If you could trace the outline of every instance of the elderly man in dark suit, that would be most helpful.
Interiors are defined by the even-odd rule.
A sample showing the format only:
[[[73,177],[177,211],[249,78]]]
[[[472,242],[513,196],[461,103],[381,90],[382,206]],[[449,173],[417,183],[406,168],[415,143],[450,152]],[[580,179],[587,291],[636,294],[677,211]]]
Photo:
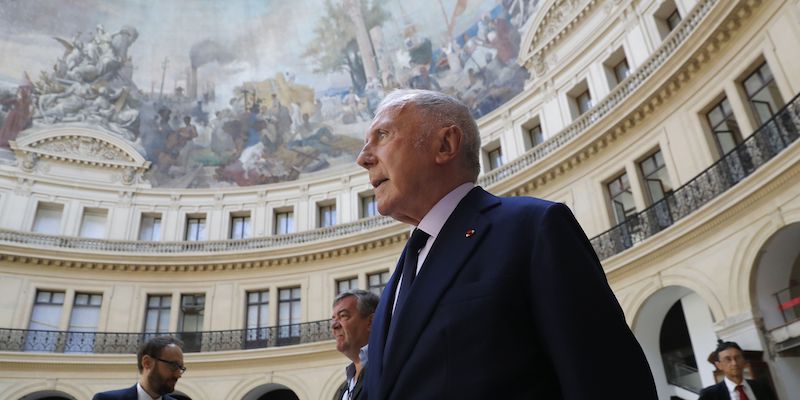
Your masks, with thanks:
[[[379,212],[415,227],[378,305],[369,342],[370,373],[367,377],[368,396],[370,400],[399,399],[590,399],[603,398],[648,400],[657,398],[654,382],[644,354],[626,323],[620,307],[608,285],[603,270],[587,238],[566,206],[530,197],[499,198],[474,185],[479,172],[480,139],[476,123],[463,103],[449,96],[430,91],[410,90],[391,92],[378,108],[356,162],[368,170]]]
[[[744,379],[744,368],[747,364],[741,347],[736,342],[720,342],[712,356],[716,368],[724,373],[724,378],[720,383],[708,387],[702,390],[698,400],[775,400],[778,398],[767,383],[755,380]]]
[[[173,392],[176,382],[186,370],[183,364],[182,342],[178,339],[170,336],[157,336],[149,340],[142,345],[137,353],[137,364],[141,377],[138,383],[129,388],[98,393],[94,395],[93,400],[141,400],[145,399],[162,400],[176,400],[168,394]]]

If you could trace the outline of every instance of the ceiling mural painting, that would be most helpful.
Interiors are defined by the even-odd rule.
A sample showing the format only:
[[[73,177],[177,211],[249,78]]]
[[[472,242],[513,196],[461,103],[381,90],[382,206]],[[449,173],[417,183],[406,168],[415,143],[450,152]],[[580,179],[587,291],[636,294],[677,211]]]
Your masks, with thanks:
[[[187,188],[245,186],[291,180],[336,165],[353,163],[375,108],[387,92],[399,87],[435,89],[457,96],[469,106],[476,117],[483,116],[521,92],[528,73],[516,63],[523,28],[535,11],[537,0],[298,0],[290,2],[263,0],[220,2],[185,0],[154,2],[144,0],[104,1],[0,0],[0,159],[11,160],[14,140],[31,132],[56,126],[90,127],[129,141],[151,164],[143,179],[158,187]]]

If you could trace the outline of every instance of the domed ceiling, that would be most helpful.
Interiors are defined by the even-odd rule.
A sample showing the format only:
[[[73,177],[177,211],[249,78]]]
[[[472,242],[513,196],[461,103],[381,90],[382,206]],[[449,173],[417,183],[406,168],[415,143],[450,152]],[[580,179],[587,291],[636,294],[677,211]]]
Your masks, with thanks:
[[[376,105],[392,89],[403,87],[434,89],[458,96],[470,107],[475,117],[483,116],[520,92],[529,74],[516,64],[523,27],[534,12],[536,0],[310,0],[169,1],[125,0],[110,2],[99,0],[0,0],[0,157],[13,160],[14,140],[30,132],[54,126],[89,127],[130,141],[152,164],[144,178],[154,186],[180,188],[244,186],[291,180],[336,165],[353,163]]]

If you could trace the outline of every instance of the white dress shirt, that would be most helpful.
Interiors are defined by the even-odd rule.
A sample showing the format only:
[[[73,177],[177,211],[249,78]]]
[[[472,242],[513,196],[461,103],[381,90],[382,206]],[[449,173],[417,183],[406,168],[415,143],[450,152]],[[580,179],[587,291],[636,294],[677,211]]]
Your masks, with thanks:
[[[161,400],[163,396],[160,396],[156,398],[152,398],[143,388],[140,383],[137,383],[137,388],[138,400]]]
[[[730,398],[733,400],[741,400],[739,394],[735,389],[737,384],[725,377],[724,380],[725,383],[729,392]],[[757,400],[757,399],[751,388],[745,379],[743,379],[741,384],[749,400]]]
[[[427,241],[420,251],[418,257],[416,274],[419,275],[422,266],[431,248],[447,220],[461,201],[475,186],[475,182],[467,182],[455,188],[436,203],[422,219],[416,229],[419,229],[430,235]],[[395,299],[398,298],[401,284],[398,283],[395,294]],[[402,282],[402,274],[399,278],[398,282]],[[395,302],[392,308],[392,312],[394,312]]]

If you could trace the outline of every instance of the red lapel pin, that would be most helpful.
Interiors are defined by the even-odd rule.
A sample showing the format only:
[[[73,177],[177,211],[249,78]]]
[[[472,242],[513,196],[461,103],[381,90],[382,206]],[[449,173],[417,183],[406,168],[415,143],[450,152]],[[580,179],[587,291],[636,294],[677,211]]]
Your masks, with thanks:
[[[474,229],[470,229],[466,231],[465,236],[466,238],[470,238],[472,236],[476,233],[476,230]]]

